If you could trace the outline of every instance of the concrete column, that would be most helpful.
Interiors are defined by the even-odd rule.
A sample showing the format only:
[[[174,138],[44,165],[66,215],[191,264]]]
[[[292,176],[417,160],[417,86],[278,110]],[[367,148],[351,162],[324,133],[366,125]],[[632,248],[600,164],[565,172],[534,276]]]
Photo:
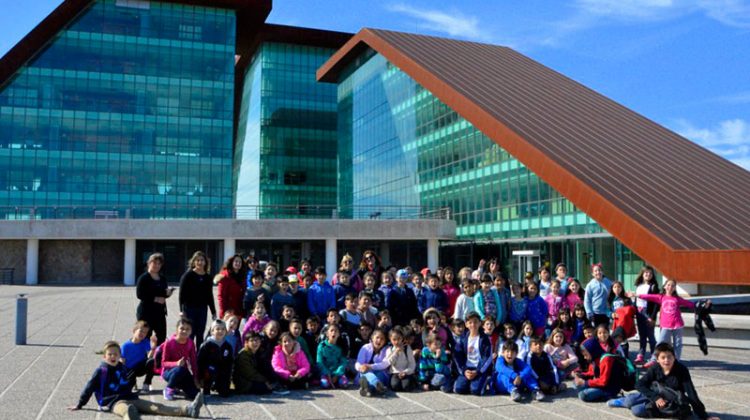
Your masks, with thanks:
[[[38,284],[38,276],[39,254],[39,239],[28,239],[27,242],[26,271],[26,285],[34,285]]]
[[[439,258],[439,241],[436,239],[427,239],[427,265],[432,273],[434,273],[437,271]]]
[[[135,238],[125,238],[124,257],[123,282],[125,286],[134,286],[136,278],[136,242]]]
[[[310,259],[311,255],[311,243],[309,242],[302,242],[301,244],[300,255],[301,253],[301,258],[305,259]],[[313,261],[314,264],[318,264],[317,263]]]
[[[224,250],[224,261],[228,260],[231,257],[236,254],[236,240],[233,238],[226,238],[225,237],[223,246]]]
[[[332,278],[333,274],[337,272],[338,267],[337,254],[337,239],[326,239],[325,246],[325,266],[327,274],[329,279]]]
[[[391,264],[390,259],[390,244],[387,242],[382,242],[380,245],[380,254],[381,260],[384,266],[387,266]]]

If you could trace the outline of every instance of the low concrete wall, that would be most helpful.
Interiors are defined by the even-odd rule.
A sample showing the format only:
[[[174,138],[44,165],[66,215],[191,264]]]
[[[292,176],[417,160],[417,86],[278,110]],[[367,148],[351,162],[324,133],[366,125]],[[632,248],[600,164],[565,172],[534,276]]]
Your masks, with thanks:
[[[0,240],[0,268],[5,269],[12,269],[13,273],[12,284],[24,284],[26,280],[26,259],[27,245],[26,240]]]

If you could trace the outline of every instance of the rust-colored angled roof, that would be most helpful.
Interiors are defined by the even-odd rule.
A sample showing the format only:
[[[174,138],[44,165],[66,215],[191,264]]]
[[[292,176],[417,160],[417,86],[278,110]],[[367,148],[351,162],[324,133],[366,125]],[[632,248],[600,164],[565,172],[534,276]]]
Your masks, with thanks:
[[[381,54],[444,102],[557,190],[624,244],[670,278],[701,283],[750,284],[750,172],[720,157],[646,118],[531,59],[506,47],[374,29],[362,29],[318,70],[317,76],[320,81],[336,82],[342,69],[368,47]]]

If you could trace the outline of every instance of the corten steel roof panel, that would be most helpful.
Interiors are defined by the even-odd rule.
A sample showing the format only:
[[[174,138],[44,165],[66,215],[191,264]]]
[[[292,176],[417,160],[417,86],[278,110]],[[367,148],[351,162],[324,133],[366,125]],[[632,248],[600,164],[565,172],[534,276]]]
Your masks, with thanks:
[[[368,47],[380,53],[504,148],[635,252],[670,277],[707,283],[750,283],[750,272],[740,270],[750,257],[750,176],[749,172],[590,89],[506,47],[364,28],[318,70],[318,80],[336,82],[341,69]],[[706,271],[716,270],[711,278],[696,276],[685,255],[693,255],[712,264]]]

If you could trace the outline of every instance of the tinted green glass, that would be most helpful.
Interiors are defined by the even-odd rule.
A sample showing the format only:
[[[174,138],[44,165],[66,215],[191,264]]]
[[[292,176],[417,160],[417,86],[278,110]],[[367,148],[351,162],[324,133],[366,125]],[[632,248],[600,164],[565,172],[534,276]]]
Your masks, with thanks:
[[[252,205],[271,206],[260,210],[260,218],[330,216],[332,206],[336,205],[337,109],[336,86],[315,81],[315,70],[333,54],[333,49],[267,42],[258,51],[246,75],[241,108],[235,164],[236,205],[241,206]]]
[[[228,213],[232,202],[231,182],[235,33],[236,19],[233,11],[168,3],[99,0],[52,40],[48,47],[21,69],[12,81],[0,90],[0,206],[73,206],[131,208],[131,217],[200,217]],[[59,213],[40,212],[39,217],[61,217]]]
[[[450,208],[457,223],[458,239],[504,239],[555,237],[603,232],[598,225],[467,121],[383,57],[369,51],[345,71],[338,88],[340,129],[339,136],[339,205],[346,206],[420,205],[429,209]]]

